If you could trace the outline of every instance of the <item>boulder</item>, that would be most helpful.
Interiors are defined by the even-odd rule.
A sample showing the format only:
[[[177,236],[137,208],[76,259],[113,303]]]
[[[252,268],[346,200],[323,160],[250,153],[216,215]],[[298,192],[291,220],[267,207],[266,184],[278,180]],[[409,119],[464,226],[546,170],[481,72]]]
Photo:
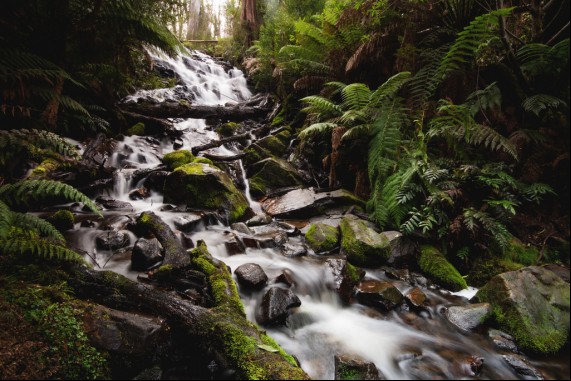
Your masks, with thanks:
[[[319,253],[323,253],[328,252],[334,249],[338,245],[339,239],[339,231],[336,227],[323,223],[317,223],[311,225],[305,235],[306,241],[309,246],[314,252]]]
[[[502,331],[494,329],[490,329],[488,332],[488,336],[492,341],[495,347],[501,350],[509,351],[510,352],[517,353],[518,349],[515,343],[515,339],[510,335]]]
[[[517,374],[524,377],[524,379],[530,379],[543,380],[545,379],[541,372],[539,371],[531,365],[529,363],[523,356],[516,354],[509,354],[505,355],[502,355],[502,357],[514,370]]]
[[[207,164],[197,163],[191,163],[178,167],[175,171],[168,175],[165,182],[164,199],[166,203],[184,204],[190,207],[210,209],[217,210],[222,209],[226,211],[229,222],[234,222],[242,218],[247,216],[247,212],[251,211],[248,202],[242,193],[237,189],[228,175],[220,169],[211,166]]]
[[[101,197],[97,197],[95,201],[105,209],[110,210],[127,210],[127,209],[131,210],[133,209],[132,205],[128,202]]]
[[[424,245],[421,248],[421,255],[418,264],[423,273],[433,280],[438,285],[452,291],[458,291],[467,288],[468,286],[465,280],[456,269],[444,256],[439,250],[432,246]]]
[[[174,151],[167,154],[163,156],[162,162],[166,165],[168,170],[173,171],[177,168],[181,166],[192,162],[195,158],[193,154],[188,150],[177,150],[179,151]]]
[[[271,287],[264,295],[256,313],[256,322],[262,325],[274,325],[285,324],[285,321],[289,315],[289,309],[293,307],[298,307],[302,304],[300,300],[291,290],[275,287]]]
[[[182,232],[189,233],[196,229],[200,225],[203,220],[202,215],[197,213],[186,213],[183,215],[175,217],[173,222],[175,227]]]
[[[425,305],[427,298],[426,294],[418,287],[414,287],[414,288],[407,292],[404,296],[407,303],[411,309],[422,309]]]
[[[491,315],[492,311],[489,303],[478,303],[476,304],[472,304],[461,306],[454,306],[448,307],[445,314],[447,319],[452,323],[463,330],[470,331],[474,330],[482,325]]]
[[[403,295],[395,286],[388,282],[373,280],[367,280],[359,283],[356,292],[356,297],[359,303],[376,308],[384,312],[388,312],[403,303]]]
[[[115,231],[109,231],[99,234],[96,238],[96,244],[98,249],[105,250],[116,250],[128,246],[130,241],[128,235],[124,233]]]
[[[350,356],[346,355],[334,355],[335,376],[335,380],[382,380],[386,379],[373,363],[366,361],[353,355]]]
[[[494,277],[483,287],[479,290],[475,297],[478,301],[491,303],[493,310],[494,316],[501,329],[514,336],[518,347],[525,351],[544,353],[554,353],[561,349],[568,340],[570,324],[570,291],[569,284],[552,272],[543,268],[535,266],[531,266],[520,270],[500,274]]]
[[[333,279],[332,287],[337,293],[344,304],[349,304],[352,295],[355,287],[363,278],[365,275],[365,271],[357,268],[353,266],[344,259],[327,259],[326,263]]]
[[[280,157],[286,153],[287,147],[279,138],[275,136],[270,135],[256,141],[256,144],[268,151],[273,155]]]
[[[347,259],[351,264],[364,267],[375,267],[385,262],[388,258],[390,254],[390,246],[388,238],[384,235],[376,231],[373,224],[367,221],[361,219],[353,215],[347,215],[340,221],[341,237],[341,252],[347,256]]]
[[[298,176],[297,171],[292,165],[285,160],[274,157],[269,157],[252,164],[248,169],[248,173],[251,193],[256,196],[265,195],[276,189],[301,185],[303,183],[301,178]]]
[[[237,267],[234,273],[235,274],[240,285],[247,289],[252,289],[257,290],[263,288],[267,284],[268,278],[266,274],[260,265],[253,263],[247,263]]]
[[[159,242],[156,238],[151,239],[139,238],[133,247],[131,259],[131,266],[133,270],[139,271],[143,271],[159,262],[163,259],[162,252],[162,248]]]

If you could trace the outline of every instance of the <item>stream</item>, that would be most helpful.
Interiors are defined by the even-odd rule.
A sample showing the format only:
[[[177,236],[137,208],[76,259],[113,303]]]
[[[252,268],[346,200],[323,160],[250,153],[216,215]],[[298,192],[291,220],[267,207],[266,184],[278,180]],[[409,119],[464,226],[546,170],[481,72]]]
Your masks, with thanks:
[[[465,331],[453,325],[445,316],[446,308],[453,305],[466,305],[476,290],[470,289],[456,294],[431,286],[420,287],[428,299],[427,308],[419,313],[399,309],[384,313],[355,302],[347,306],[341,303],[338,296],[328,285],[331,280],[323,261],[329,258],[341,258],[338,253],[328,257],[310,254],[303,256],[285,256],[278,247],[247,247],[243,253],[231,255],[226,244],[228,237],[241,235],[220,221],[204,220],[186,235],[194,242],[203,240],[213,256],[223,261],[233,270],[242,264],[255,263],[263,268],[269,279],[268,286],[286,287],[274,279],[286,272],[291,279],[291,290],[301,299],[301,307],[293,308],[285,327],[263,327],[286,351],[296,357],[304,370],[314,379],[335,379],[334,356],[346,356],[374,364],[385,379],[537,379],[534,375],[525,376],[517,373],[501,356],[507,353],[496,347],[486,333]],[[134,201],[128,194],[141,187],[144,179],[133,181],[134,171],[158,167],[164,155],[175,150],[171,139],[159,137],[127,136],[122,138],[108,162],[114,169],[113,185],[98,196],[130,204],[126,208],[104,211],[104,222],[77,223],[76,228],[67,235],[70,246],[86,253],[86,258],[96,269],[111,270],[135,280],[144,273],[131,270],[130,251],[138,237],[123,227],[133,220],[143,211],[154,211],[177,233],[182,235],[175,222],[186,213],[170,210],[160,193],[153,192],[146,198]],[[253,95],[242,72],[235,68],[225,68],[203,53],[193,52],[175,59],[154,55],[153,59],[177,73],[179,84],[175,88],[136,92],[125,100],[134,102],[139,99],[176,100],[183,93],[196,104],[221,105],[247,100]],[[174,121],[177,130],[183,131],[181,149],[188,149],[220,138],[203,119],[179,119]],[[528,358],[531,365],[540,371],[546,379],[565,379],[570,374],[567,353],[555,358]],[[116,250],[102,250],[96,243],[96,237],[104,234],[111,226],[128,236],[128,248]],[[243,163],[238,160],[231,164],[253,211],[258,215],[264,214],[260,204],[250,196]],[[256,310],[264,291],[243,291],[238,286],[249,320],[255,321]],[[366,269],[366,279],[389,280],[404,294],[413,288],[410,283],[389,278],[383,269]],[[208,149],[208,153],[223,156],[235,155],[240,152],[234,145]],[[303,234],[287,237],[293,245],[303,245]],[[476,370],[471,364],[478,358],[483,358],[483,366]],[[304,233],[307,222],[294,221]]]

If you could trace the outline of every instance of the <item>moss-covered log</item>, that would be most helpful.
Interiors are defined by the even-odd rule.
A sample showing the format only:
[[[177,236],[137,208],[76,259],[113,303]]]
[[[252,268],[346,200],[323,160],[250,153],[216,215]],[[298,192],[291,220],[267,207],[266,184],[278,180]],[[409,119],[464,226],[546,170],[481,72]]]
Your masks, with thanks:
[[[236,379],[258,380],[263,379],[309,379],[308,375],[298,366],[294,358],[283,351],[276,342],[246,318],[235,284],[226,265],[222,262],[212,258],[203,242],[199,242],[197,247],[190,252],[191,268],[202,271],[206,275],[214,304],[212,308],[201,307],[181,298],[176,294],[131,281],[118,274],[104,271],[95,271],[84,267],[74,268],[69,282],[77,296],[90,299],[115,309],[147,313],[167,320],[168,324],[176,331],[176,335],[184,335],[192,345],[212,354],[220,365],[235,372]]]
[[[147,116],[155,118],[194,118],[212,120],[239,121],[263,118],[266,116],[269,110],[264,108],[243,105],[225,106],[192,105],[182,102],[170,102],[167,101],[156,104],[146,103],[135,103],[123,105],[123,113],[128,112]]]

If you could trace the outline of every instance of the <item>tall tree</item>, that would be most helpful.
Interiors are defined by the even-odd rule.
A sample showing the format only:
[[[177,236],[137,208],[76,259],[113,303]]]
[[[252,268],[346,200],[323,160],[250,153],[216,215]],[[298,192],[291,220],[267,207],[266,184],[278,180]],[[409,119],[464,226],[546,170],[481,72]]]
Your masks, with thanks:
[[[245,44],[249,47],[257,37],[259,26],[256,0],[242,0],[241,18],[240,18],[242,25],[246,31],[246,39]]]

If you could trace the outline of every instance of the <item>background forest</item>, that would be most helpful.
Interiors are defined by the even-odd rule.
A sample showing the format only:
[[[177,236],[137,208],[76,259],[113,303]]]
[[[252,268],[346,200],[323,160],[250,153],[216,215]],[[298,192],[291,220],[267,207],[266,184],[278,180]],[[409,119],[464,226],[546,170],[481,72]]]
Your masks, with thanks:
[[[182,45],[205,49],[246,71],[252,88],[275,95],[281,106],[271,126],[291,125],[295,130],[295,159],[314,174],[317,188],[347,188],[367,202],[364,212],[382,230],[398,230],[416,242],[435,244],[461,273],[470,273],[468,283],[480,287],[493,274],[539,263],[569,263],[569,1],[537,0],[230,0],[218,3],[205,0],[5,0],[0,15],[0,260],[9,273],[1,276],[5,285],[15,272],[26,278],[31,272],[13,264],[12,256],[32,253],[39,259],[80,261],[80,255],[67,248],[60,229],[61,216],[46,220],[25,213],[32,208],[64,199],[82,202],[97,213],[97,205],[54,173],[64,170],[78,172],[79,181],[98,177],[81,166],[77,150],[62,137],[82,139],[101,133],[122,134],[134,123],[116,104],[119,100],[136,89],[169,86],[168,80],[153,71],[145,47],[153,46],[173,56]],[[49,363],[48,373],[69,378],[101,376],[103,362],[83,343],[73,348],[83,360],[80,364]],[[30,319],[45,323],[51,303],[43,304],[44,296],[34,299],[4,292],[0,297],[0,306],[28,307],[33,302],[45,312]],[[64,334],[77,334],[72,311],[65,311]],[[218,40],[216,44],[201,45],[194,40]],[[63,290],[53,289],[51,294],[66,295]]]

